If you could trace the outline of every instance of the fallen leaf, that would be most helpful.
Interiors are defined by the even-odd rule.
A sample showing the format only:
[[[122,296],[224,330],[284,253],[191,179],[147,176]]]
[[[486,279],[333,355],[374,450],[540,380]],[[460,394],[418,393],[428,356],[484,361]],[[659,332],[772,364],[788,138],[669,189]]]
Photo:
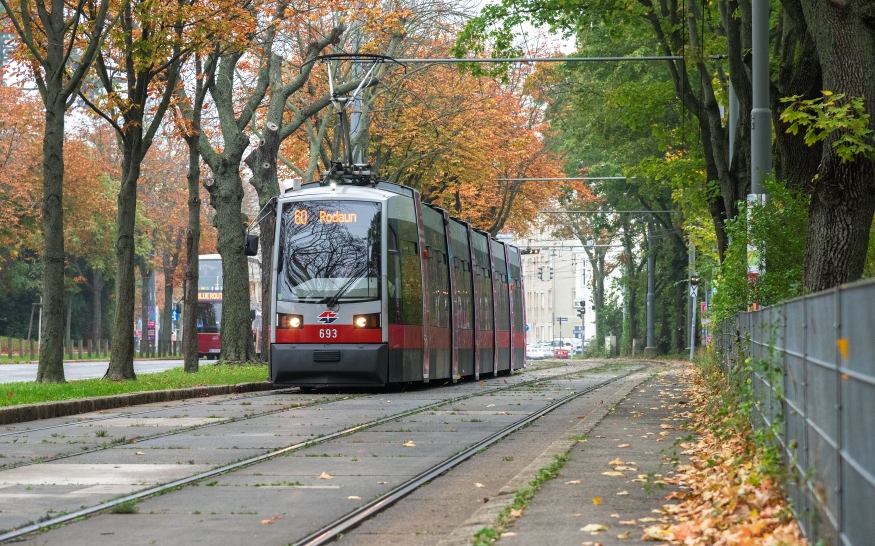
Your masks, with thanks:
[[[612,471],[608,471],[610,472],[603,472],[602,475],[611,476],[621,476],[623,475],[622,472]]]
[[[500,534],[501,537],[510,537],[515,536],[518,534],[514,532],[505,532]]]
[[[617,447],[619,448],[629,448],[630,446],[630,444],[626,443],[628,444],[622,444]]]
[[[665,440],[665,438],[657,438],[656,442],[664,442]]]
[[[660,436],[667,436],[669,433],[666,431],[664,431],[659,433]]]
[[[482,388],[483,387],[485,386],[484,381],[480,381],[479,384]]]
[[[333,479],[333,476],[332,476],[326,472],[324,472],[317,478],[320,479],[324,479],[328,480]]]
[[[592,502],[595,505],[600,505],[602,504],[602,500],[601,497],[595,496],[597,497],[593,497]]]
[[[642,518],[638,518],[638,521],[643,523],[652,522],[656,521],[656,518],[650,517],[646,517]]]
[[[630,537],[630,531],[627,531],[623,533],[618,535],[617,536],[618,539],[629,539]]]
[[[347,496],[348,500],[361,500],[361,497],[359,496]]]
[[[621,465],[625,463],[619,458],[617,458],[607,464],[614,466],[615,465]]]
[[[628,491],[621,491],[616,494],[618,496],[624,496],[629,494]]]
[[[573,480],[565,482],[565,484],[580,484],[581,482],[581,480]]]
[[[508,515],[512,518],[516,519],[522,517],[522,509],[511,509]]]
[[[271,519],[260,520],[260,524],[273,524],[273,520]]]
[[[589,524],[580,529],[580,530],[584,532],[596,533],[602,531],[607,531],[607,527],[605,525],[597,524]]]
[[[617,466],[613,468],[618,471],[637,471],[637,468],[629,466]]]
[[[412,440],[410,441],[409,441],[404,444],[403,443],[403,447],[416,447],[416,445]]]
[[[478,482],[478,483],[473,484],[478,488],[484,488],[487,487],[483,484]]]
[[[635,525],[638,523],[634,520],[630,520],[622,521],[622,520],[618,522],[619,524],[630,525]]]
[[[614,513],[616,514],[611,514],[610,517],[614,518],[618,518],[620,517],[619,514],[618,514]]]
[[[582,515],[579,513],[574,513],[576,514],[572,514],[572,517],[579,517]]]
[[[386,481],[381,481],[376,483],[380,484],[388,484],[388,482]]]
[[[139,451],[134,454],[136,455],[145,455],[145,453],[140,451]]]
[[[495,404],[490,404],[486,406],[487,408],[491,407],[495,407]]]

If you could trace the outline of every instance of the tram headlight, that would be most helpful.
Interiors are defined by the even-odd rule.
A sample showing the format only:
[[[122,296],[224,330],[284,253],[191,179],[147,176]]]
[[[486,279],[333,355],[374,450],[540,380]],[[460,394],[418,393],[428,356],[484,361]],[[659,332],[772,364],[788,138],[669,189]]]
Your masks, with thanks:
[[[353,325],[354,329],[375,329],[380,328],[380,313],[371,313],[373,314],[353,315]]]
[[[302,329],[304,323],[302,315],[278,313],[277,320],[277,329]]]

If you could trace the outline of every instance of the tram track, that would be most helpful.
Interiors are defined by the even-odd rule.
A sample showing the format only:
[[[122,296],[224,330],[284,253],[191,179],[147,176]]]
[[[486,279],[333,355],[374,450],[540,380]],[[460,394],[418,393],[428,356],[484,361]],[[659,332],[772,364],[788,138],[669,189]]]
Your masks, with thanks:
[[[366,520],[391,506],[423,485],[431,481],[485,449],[565,404],[626,377],[644,368],[638,367],[604,381],[563,397],[496,432],[465,449],[456,455],[435,465],[361,507],[345,515],[301,540],[294,542],[295,546],[318,546],[329,543]]]
[[[594,371],[605,366],[543,377],[539,377],[513,384],[445,399],[362,423],[297,443],[259,455],[247,458],[133,493],[18,528],[0,534],[0,543],[113,509],[120,504],[133,502],[170,492],[196,482],[221,475],[266,461],[274,458],[340,438],[393,421],[473,398],[527,387],[541,382],[567,378]],[[494,443],[571,400],[623,378],[641,369],[636,368],[600,383],[557,400],[470,447],[411,480],[406,484],[398,487],[362,508],[335,522],[330,527],[336,530],[331,539],[403,497],[417,487],[470,457],[477,452]],[[179,430],[152,436],[148,439],[178,434],[184,431]],[[308,406],[299,406],[270,412],[279,413]],[[99,450],[72,453],[65,459]],[[228,424],[229,420],[209,424],[209,426]],[[44,464],[58,459],[52,459],[31,463]],[[323,537],[321,542],[312,542],[312,544],[321,544],[329,541]],[[118,446],[109,446],[100,451]]]

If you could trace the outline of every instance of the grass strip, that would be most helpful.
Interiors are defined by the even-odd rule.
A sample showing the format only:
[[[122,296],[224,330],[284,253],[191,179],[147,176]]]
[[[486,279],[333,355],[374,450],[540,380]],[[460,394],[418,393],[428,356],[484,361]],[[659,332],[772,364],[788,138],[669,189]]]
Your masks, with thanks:
[[[57,384],[43,384],[32,382],[0,383],[0,407],[44,402],[70,400],[91,397],[173,389],[267,381],[267,365],[201,365],[197,373],[185,373],[182,367],[155,373],[140,374],[136,380],[128,381],[113,381],[106,379],[97,379],[75,380]]]
[[[557,476],[559,471],[570,458],[566,453],[562,455],[555,455],[552,463],[540,469],[537,475],[528,485],[517,490],[513,502],[499,513],[495,526],[483,528],[474,535],[473,542],[474,546],[487,546],[497,541],[503,531],[522,515],[522,510],[527,507],[541,485]]]

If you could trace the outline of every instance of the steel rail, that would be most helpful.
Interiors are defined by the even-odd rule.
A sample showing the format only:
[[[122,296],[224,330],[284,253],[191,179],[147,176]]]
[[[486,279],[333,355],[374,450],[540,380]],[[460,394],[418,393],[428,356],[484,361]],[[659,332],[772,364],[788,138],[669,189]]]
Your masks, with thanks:
[[[617,376],[562,398],[493,434],[471,446],[454,456],[421,473],[360,508],[338,519],[301,540],[294,542],[295,546],[319,546],[332,541],[340,535],[392,505],[418,488],[468,459],[487,447],[499,441],[566,403],[643,369],[639,367]]]
[[[0,433],[0,438],[4,437],[65,427],[97,422],[125,417],[137,416],[171,409],[187,407],[209,404],[215,402],[205,401],[186,403],[170,408],[166,407],[130,413],[120,413],[103,417],[90,418],[59,424],[2,433]],[[261,391],[257,393],[244,393],[236,394],[225,400],[237,400],[243,398],[253,398],[281,394],[288,394],[296,388],[286,388],[267,391]],[[11,423],[3,426],[14,425]]]
[[[541,377],[511,385],[451,398],[377,419],[263,454],[153,487],[49,519],[10,530],[0,535],[0,543],[107,510],[124,503],[143,499],[152,495],[161,494],[197,481],[212,477],[275,458],[281,455],[316,445],[382,424],[471,398],[521,387],[540,382],[553,380],[572,375],[584,373],[594,370],[590,368],[549,377]]]

